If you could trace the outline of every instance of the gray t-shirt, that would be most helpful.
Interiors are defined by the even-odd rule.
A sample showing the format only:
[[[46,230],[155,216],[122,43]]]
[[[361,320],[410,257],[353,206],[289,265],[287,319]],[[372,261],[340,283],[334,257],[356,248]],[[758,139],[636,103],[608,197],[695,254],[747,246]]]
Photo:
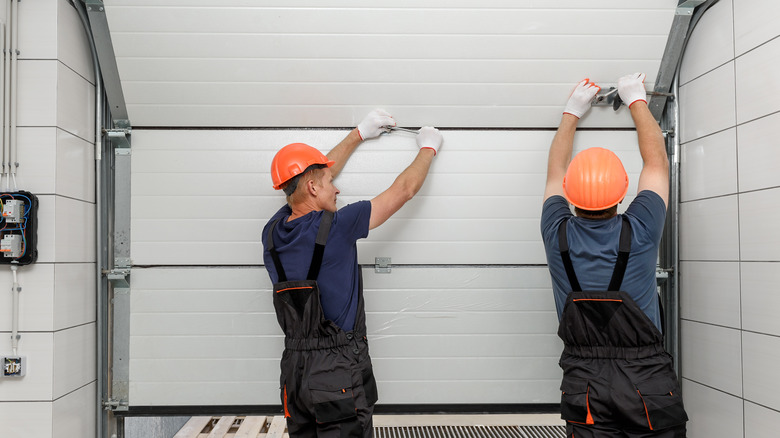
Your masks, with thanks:
[[[541,230],[552,280],[556,308],[560,319],[567,296],[571,289],[560,254],[558,242],[558,227],[565,218],[570,218],[567,231],[572,263],[582,290],[586,291],[607,290],[616,263],[622,222],[621,215],[605,220],[596,220],[574,217],[565,198],[561,196],[552,196],[543,204]],[[625,212],[632,227],[631,250],[621,290],[628,293],[654,324],[662,331],[657,291],[656,272],[658,249],[665,221],[666,208],[661,197],[654,192],[646,190],[639,193]]]

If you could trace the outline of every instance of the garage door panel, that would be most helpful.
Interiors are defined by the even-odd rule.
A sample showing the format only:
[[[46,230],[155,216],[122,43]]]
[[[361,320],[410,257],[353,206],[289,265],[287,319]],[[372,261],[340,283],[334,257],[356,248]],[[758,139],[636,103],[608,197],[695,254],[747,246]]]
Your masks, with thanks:
[[[548,278],[545,267],[434,266],[394,267],[391,273],[376,273],[372,266],[363,267],[368,336],[382,403],[556,403],[559,370],[556,365],[561,348]],[[273,308],[271,287],[264,266],[254,267],[183,267],[134,268],[131,273],[130,384],[131,406],[278,404],[279,361],[284,343]],[[495,391],[489,399],[482,393],[488,389]],[[405,394],[405,388],[416,388],[414,394]]]

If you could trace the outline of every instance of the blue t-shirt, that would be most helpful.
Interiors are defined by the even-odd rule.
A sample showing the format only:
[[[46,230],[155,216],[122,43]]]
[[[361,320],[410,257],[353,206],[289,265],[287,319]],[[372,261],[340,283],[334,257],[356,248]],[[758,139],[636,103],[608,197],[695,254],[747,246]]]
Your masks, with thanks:
[[[560,254],[558,240],[558,227],[563,219],[570,217],[567,231],[571,259],[578,280],[583,290],[607,290],[617,259],[620,232],[622,225],[621,215],[605,220],[597,220],[574,217],[565,198],[558,195],[547,199],[542,209],[541,230],[552,280],[556,307],[560,319],[567,296],[571,289]],[[656,269],[659,246],[665,220],[666,208],[661,197],[655,192],[644,190],[637,195],[624,214],[628,218],[632,228],[631,249],[625,275],[620,290],[627,292],[654,324],[662,331],[657,293]]]
[[[371,201],[361,201],[343,207],[335,213],[326,244],[320,272],[317,279],[324,316],[345,331],[353,331],[358,307],[359,269],[357,261],[357,250],[356,241],[368,235],[371,210]],[[272,283],[278,282],[277,272],[266,243],[268,228],[277,218],[281,218],[274,232],[274,243],[288,280],[305,280],[310,266],[323,211],[314,211],[292,221],[286,221],[292,212],[289,206],[285,205],[269,221],[263,229],[262,242],[264,247],[263,258]]]

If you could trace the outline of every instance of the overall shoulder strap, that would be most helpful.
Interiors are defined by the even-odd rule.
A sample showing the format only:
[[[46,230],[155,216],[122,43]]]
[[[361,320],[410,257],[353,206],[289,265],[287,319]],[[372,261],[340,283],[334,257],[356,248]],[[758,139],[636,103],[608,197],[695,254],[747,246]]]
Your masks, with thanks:
[[[610,291],[619,291],[624,277],[631,247],[632,229],[627,216],[623,215],[622,218],[622,224],[620,237],[619,250],[616,265],[608,289]]]
[[[287,278],[279,257],[274,245],[273,234],[275,228],[281,218],[279,218],[269,227],[267,236],[267,240],[268,249],[270,253],[277,272],[278,280],[280,282],[287,281]]]
[[[567,238],[567,226],[569,218],[565,218],[558,227],[559,249],[565,270],[569,280],[572,291],[577,292],[582,291],[574,270],[570,256]]]
[[[622,223],[617,261],[607,290],[612,291],[619,291],[622,283],[627,265],[631,247],[631,234],[632,228],[625,214],[622,218]],[[582,291],[581,287],[576,276],[570,256],[567,238],[567,231],[568,218],[563,220],[558,229],[559,247],[562,259],[571,287],[574,292]]]
[[[315,247],[314,252],[307,277],[308,280],[317,280],[322,262],[325,246],[334,215],[334,213],[329,211],[323,211],[323,213],[315,243]]]

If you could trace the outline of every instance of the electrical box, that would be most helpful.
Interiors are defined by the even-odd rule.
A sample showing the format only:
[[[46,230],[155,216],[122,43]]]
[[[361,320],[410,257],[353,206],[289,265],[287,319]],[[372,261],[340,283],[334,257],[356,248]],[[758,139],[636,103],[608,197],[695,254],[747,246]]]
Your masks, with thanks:
[[[26,358],[23,356],[6,356],[2,358],[2,373],[0,377],[23,377],[26,373]]]
[[[0,192],[0,255],[0,264],[12,264],[25,265],[35,262],[37,258],[37,220],[38,200],[36,196],[26,191],[18,191],[14,192]]]

